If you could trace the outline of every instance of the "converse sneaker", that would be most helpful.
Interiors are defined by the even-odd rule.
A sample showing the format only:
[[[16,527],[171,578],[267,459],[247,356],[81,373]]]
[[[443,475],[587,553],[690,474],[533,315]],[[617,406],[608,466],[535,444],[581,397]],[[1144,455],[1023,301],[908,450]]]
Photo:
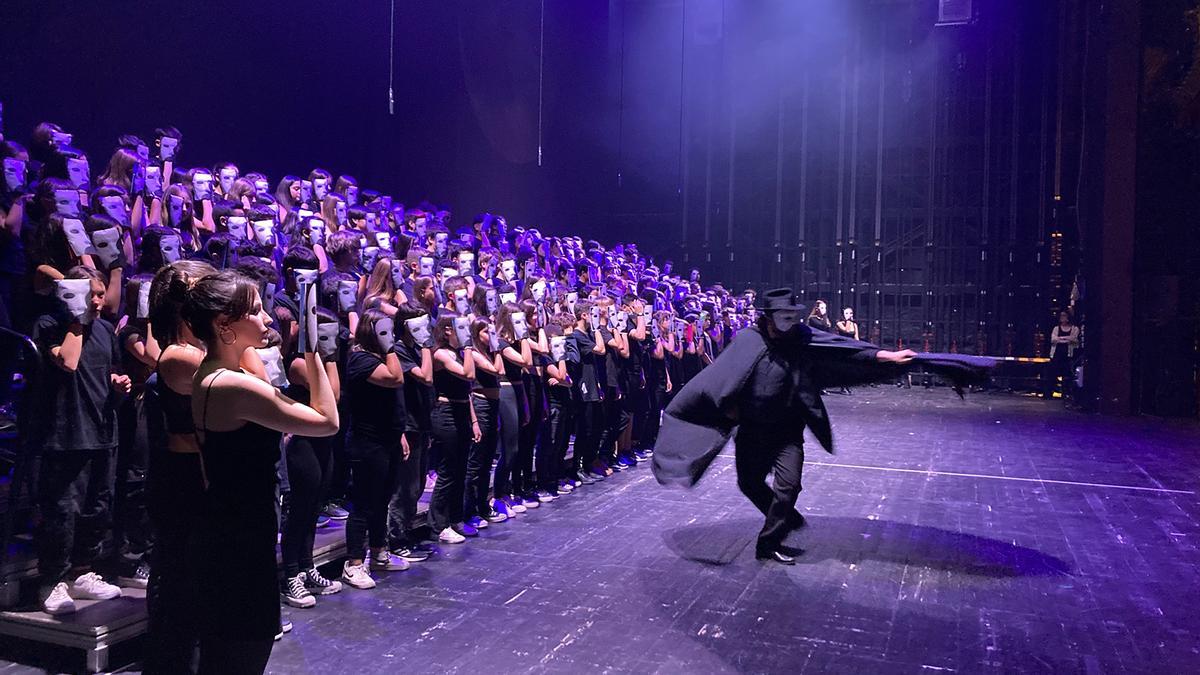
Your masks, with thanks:
[[[147,588],[150,571],[149,565],[143,561],[137,564],[137,566],[126,574],[118,576],[118,586],[143,589]]]
[[[572,492],[576,488],[571,481],[567,480],[561,480],[558,485],[558,491],[561,493],[568,493]]]
[[[74,601],[69,594],[68,587],[66,583],[61,582],[56,584],[45,599],[42,604],[43,611],[51,615],[60,615],[76,612],[76,607]]]
[[[274,641],[278,641],[282,639],[283,635],[292,631],[293,629],[293,624],[290,619],[285,616],[282,617],[279,632],[274,636]]]
[[[544,490],[540,490],[536,492],[536,498],[538,502],[543,503],[548,503],[554,501],[558,498],[557,494],[553,494],[548,491]]]
[[[540,507],[540,503],[536,496],[531,494],[527,494],[520,497],[521,504],[527,508],[536,508]]]
[[[333,520],[347,520],[349,516],[349,512],[339,504],[336,502],[330,501],[325,507],[323,511],[324,515]]]
[[[457,532],[452,527],[447,527],[438,534],[438,540],[443,543],[454,544],[460,544],[466,541],[465,537]]]
[[[486,516],[486,521],[490,523],[500,523],[504,522],[508,519],[507,515],[498,511],[497,509],[493,508]]]
[[[511,512],[519,514],[527,512],[528,509],[521,499],[509,496],[509,497],[505,498],[505,502],[508,506]]]
[[[372,570],[379,571],[401,571],[409,569],[409,563],[401,558],[384,549],[371,556],[370,566]]]
[[[488,528],[490,522],[479,516],[474,516],[465,523],[477,530]]]
[[[492,503],[493,513],[503,518],[503,520],[494,520],[489,514],[489,520],[496,522],[502,522],[516,516],[515,512],[511,508],[503,498],[495,498]]]
[[[408,562],[422,562],[426,560],[430,557],[430,553],[424,550],[403,546],[392,550],[392,554]]]
[[[92,571],[77,578],[70,591],[71,596],[76,599],[85,599],[106,600],[121,597],[121,590],[118,586],[107,583],[97,574]]]
[[[316,606],[316,599],[305,586],[305,573],[300,573],[295,576],[287,578],[281,593],[281,599],[287,604],[293,607],[300,608],[310,608]]]
[[[302,573],[304,577],[304,584],[308,591],[314,595],[329,595],[342,591],[342,585],[339,581],[327,579],[314,567],[306,572]]]
[[[350,565],[349,561],[346,561],[343,568],[342,581],[355,588],[360,589],[371,589],[376,586],[376,582],[370,575],[365,564],[361,565]]]

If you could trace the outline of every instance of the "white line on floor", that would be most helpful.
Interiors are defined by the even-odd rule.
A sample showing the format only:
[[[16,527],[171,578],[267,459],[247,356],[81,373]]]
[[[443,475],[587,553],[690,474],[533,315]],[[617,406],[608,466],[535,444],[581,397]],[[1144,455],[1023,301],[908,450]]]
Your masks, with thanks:
[[[1077,486],[1129,490],[1162,493],[1194,495],[1196,491],[1097,483],[1033,478],[982,474],[888,467],[882,467],[836,463],[805,461],[805,466],[820,466],[918,474],[977,478]],[[722,458],[732,459],[734,455],[720,454]]]

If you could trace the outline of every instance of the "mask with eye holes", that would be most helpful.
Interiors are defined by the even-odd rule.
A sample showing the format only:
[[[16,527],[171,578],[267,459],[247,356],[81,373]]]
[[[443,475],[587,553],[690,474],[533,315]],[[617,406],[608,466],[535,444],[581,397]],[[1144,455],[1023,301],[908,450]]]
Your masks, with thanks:
[[[414,342],[421,347],[428,347],[432,346],[432,334],[428,315],[422,315],[417,317],[405,320],[405,325]]]
[[[60,190],[54,190],[55,212],[65,217],[78,217],[80,213],[80,196],[78,191],[74,189],[64,189]]]
[[[448,234],[444,232],[439,232],[435,234],[435,252],[438,257],[444,257],[447,251],[448,243]]]
[[[19,159],[13,157],[3,158],[3,168],[5,184],[8,191],[13,192],[17,192],[25,189],[27,170],[27,166],[25,162]]]
[[[160,158],[164,161],[169,161],[173,160],[177,152],[179,144],[179,139],[168,136],[164,136],[159,139],[159,152]]]
[[[378,227],[379,220],[374,211],[368,211],[365,215],[365,219],[366,225],[368,230],[376,230]]]
[[[392,350],[394,343],[394,323],[392,318],[380,318],[375,325],[375,333],[379,341],[381,349],[385,355]]]
[[[231,167],[225,167],[220,170],[219,175],[219,183],[224,194],[228,194],[238,176],[237,170]]]
[[[255,349],[262,361],[269,381],[274,387],[281,389],[287,387],[289,383],[283,365],[282,355],[278,346],[259,348]]]
[[[539,280],[531,286],[531,293],[534,300],[540,303],[545,299],[547,286],[544,280]]]
[[[100,205],[104,213],[115,220],[123,226],[129,226],[129,214],[125,204],[124,198],[118,195],[111,195],[100,198]]]
[[[339,348],[338,337],[340,327],[338,323],[334,322],[329,322],[325,323],[318,323],[317,328],[317,353],[327,362],[333,360],[337,356]]]
[[[517,340],[525,339],[528,335],[528,326],[526,316],[524,312],[514,312],[511,316],[511,322],[513,327],[514,337]]]
[[[494,314],[498,308],[499,302],[498,292],[494,289],[487,289],[485,292],[485,297],[486,307],[489,315]]]
[[[357,186],[350,185],[346,187],[345,196],[348,204],[353,206],[358,204],[358,200],[359,190]]]
[[[259,196],[268,195],[270,192],[269,182],[265,179],[258,179],[254,181],[255,191]]]
[[[355,308],[357,291],[357,283],[350,280],[339,280],[337,284],[338,309],[344,315]]]
[[[60,279],[55,281],[55,296],[64,303],[68,312],[72,318],[82,324],[89,324],[94,320],[95,316],[92,310],[91,299],[91,281],[87,279]]]
[[[260,220],[252,222],[254,237],[258,244],[262,246],[270,246],[274,244],[274,223],[270,220]]]
[[[514,281],[516,277],[516,261],[509,259],[501,261],[500,268],[502,276],[505,281]]]
[[[180,248],[182,243],[179,235],[164,235],[159,241],[159,248],[164,264],[170,264],[179,260],[181,256]]]
[[[434,276],[434,259],[431,257],[419,257],[419,274],[422,276]]]
[[[453,303],[456,311],[460,314],[468,314],[470,310],[466,289],[460,289],[453,292]]]
[[[376,246],[368,246],[360,250],[360,259],[363,269],[369,274],[374,268],[377,263],[382,252],[380,248]]]
[[[156,166],[147,166],[145,169],[145,193],[151,196],[158,197],[162,197],[162,176],[161,169]]]
[[[211,198],[212,194],[212,186],[213,178],[211,174],[207,172],[197,172],[193,175],[192,184],[193,198],[196,202]]]
[[[311,201],[313,197],[313,185],[312,181],[306,180],[302,180],[300,184],[300,202],[307,203]]]
[[[319,201],[324,200],[327,195],[327,179],[321,177],[317,177],[312,182],[312,188],[313,196]]]
[[[300,298],[300,289],[307,285],[315,285],[319,279],[319,271],[311,269],[297,269],[292,271],[296,283],[297,291],[295,298],[298,302]]]
[[[463,252],[460,256],[458,262],[458,271],[460,275],[464,277],[473,275],[474,271],[474,254],[467,252]]]
[[[565,359],[566,351],[566,337],[562,336],[555,336],[550,339],[550,343],[551,357],[556,361],[561,361]]]
[[[348,221],[348,208],[345,202],[338,201],[335,206],[335,215],[336,221],[339,227],[344,227]]]
[[[75,256],[81,256],[95,253],[91,240],[86,231],[82,222],[76,218],[63,218],[62,225],[68,244]]]
[[[470,334],[470,326],[471,320],[467,317],[455,317],[453,321],[454,330],[460,347],[464,348],[472,346],[472,342]]]
[[[102,265],[106,268],[111,268],[123,255],[121,244],[121,232],[117,227],[98,230],[93,232],[91,238],[94,250]],[[141,285],[149,289],[149,283]]]
[[[170,195],[168,201],[168,215],[170,219],[170,226],[178,227],[183,223],[185,212],[185,202],[183,197],[178,195]]]
[[[243,216],[231,216],[227,218],[227,229],[230,235],[235,239],[239,241],[245,240],[247,236],[247,229],[248,219]]]
[[[377,246],[382,249],[389,251],[392,251],[392,243],[390,234],[387,232],[375,232],[374,236]]]
[[[308,233],[310,242],[314,245],[324,244],[326,233],[326,227],[324,222],[317,218],[310,218],[306,223],[306,229]]]
[[[79,189],[87,189],[90,183],[90,170],[88,162],[85,158],[69,158],[67,162],[68,179],[72,186]]]

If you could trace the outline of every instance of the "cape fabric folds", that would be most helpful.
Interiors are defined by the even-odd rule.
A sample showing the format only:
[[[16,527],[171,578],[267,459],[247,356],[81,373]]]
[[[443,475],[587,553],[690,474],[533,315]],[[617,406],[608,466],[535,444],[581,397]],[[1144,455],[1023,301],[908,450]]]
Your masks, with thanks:
[[[741,332],[713,363],[701,371],[679,391],[665,411],[653,457],[654,476],[661,484],[691,487],[698,481],[727,442],[738,423],[736,417],[740,397],[754,393],[746,391],[752,374],[768,352],[768,346],[759,330],[752,328]],[[820,389],[891,380],[913,368],[923,368],[948,380],[961,397],[964,386],[985,381],[996,362],[991,358],[951,354],[920,354],[908,364],[881,363],[876,360],[877,345],[804,327],[796,348],[800,348],[808,374],[796,399],[795,412],[826,451],[833,453],[832,431],[820,393]],[[774,421],[782,425],[796,422],[794,418]],[[758,420],[758,424],[770,424],[773,420]]]

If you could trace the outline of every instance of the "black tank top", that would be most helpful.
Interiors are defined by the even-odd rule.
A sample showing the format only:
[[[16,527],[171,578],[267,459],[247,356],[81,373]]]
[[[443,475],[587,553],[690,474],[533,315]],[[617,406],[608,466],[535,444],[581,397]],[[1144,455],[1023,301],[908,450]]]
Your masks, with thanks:
[[[156,376],[147,382],[153,386],[158,397],[165,421],[165,429],[168,434],[192,435],[195,430],[191,407],[192,396],[180,394],[169,387],[160,374],[156,372]]]
[[[467,400],[471,390],[471,382],[456,376],[444,368],[435,368],[433,375],[433,385],[437,396],[454,401],[460,401]]]
[[[239,428],[229,431],[212,431],[202,427],[203,437],[201,448],[208,485],[209,505],[221,510],[239,511],[244,506],[269,508],[273,518],[276,480],[276,464],[280,457],[281,432],[264,427],[256,423],[248,422]],[[219,371],[209,382],[208,389],[220,375]],[[206,418],[208,400],[206,395],[203,423]]]
[[[481,389],[494,389],[500,387],[499,374],[489,372],[482,369],[477,366],[475,370],[477,387]]]

